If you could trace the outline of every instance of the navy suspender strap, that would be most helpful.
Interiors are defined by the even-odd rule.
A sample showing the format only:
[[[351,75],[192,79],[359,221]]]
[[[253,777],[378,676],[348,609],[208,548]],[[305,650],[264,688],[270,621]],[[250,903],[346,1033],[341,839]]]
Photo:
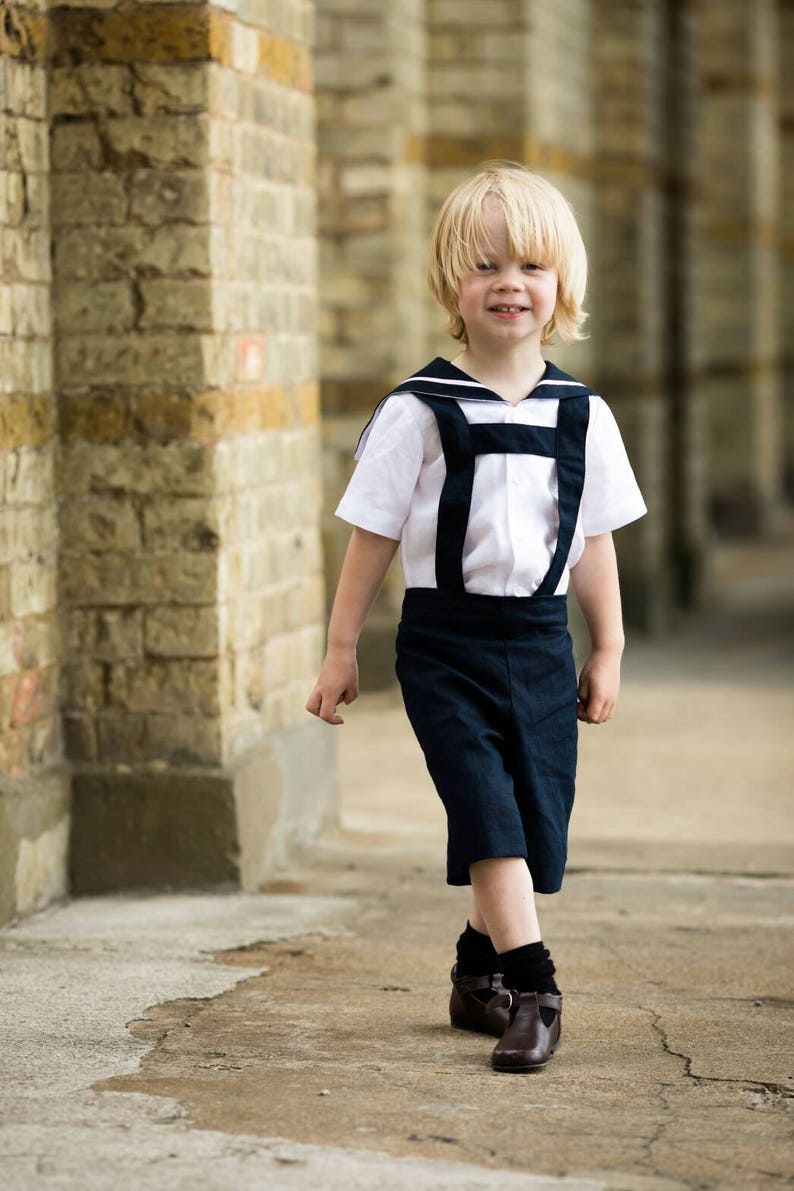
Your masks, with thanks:
[[[556,453],[556,437],[554,428],[550,427],[495,423],[497,424],[469,424],[471,447],[475,454],[498,453],[521,454],[535,454],[554,458]]]
[[[585,477],[585,457],[586,439],[590,410],[589,395],[560,401],[558,406],[557,445],[558,508],[559,522],[556,549],[548,572],[533,595],[548,595],[554,593],[560,581],[570,550],[575,530]]]
[[[470,424],[456,401],[415,392],[416,397],[431,408],[436,418],[446,465],[446,475],[439,503],[436,545],[436,581],[439,589],[464,591],[463,554],[472,498],[475,455],[489,453],[534,454],[557,459],[559,525],[556,548],[549,570],[534,595],[553,594],[559,583],[572,543],[585,476],[585,448],[590,406],[589,395],[559,400],[557,428],[508,424]]]
[[[457,402],[422,394],[417,396],[433,410],[437,421],[446,465],[446,476],[440,499],[437,524],[436,549],[436,579],[439,589],[465,591],[462,566],[463,551],[471,504],[475,463],[475,455],[472,449],[469,423]]]

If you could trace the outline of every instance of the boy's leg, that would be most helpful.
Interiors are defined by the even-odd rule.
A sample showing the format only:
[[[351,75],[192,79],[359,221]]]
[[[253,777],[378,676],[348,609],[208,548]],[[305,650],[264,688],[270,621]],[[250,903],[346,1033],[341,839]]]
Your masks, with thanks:
[[[466,928],[458,940],[457,949],[459,970],[465,974],[501,971],[501,965],[495,962],[498,953],[540,939],[540,932],[534,900],[534,891],[528,867],[521,858],[501,858],[478,862],[470,866],[471,884],[471,908]],[[508,921],[509,932],[506,936],[502,932],[496,943],[491,937],[481,903],[481,898],[490,918]],[[525,909],[523,914],[515,915],[516,907]]]
[[[558,994],[559,990],[554,979],[555,966],[542,942],[531,875],[525,860],[520,857],[503,857],[480,860],[470,865],[473,893],[497,955],[505,986],[523,992],[531,991]]]
[[[474,884],[471,887],[471,907],[468,920],[473,929],[483,934],[488,934],[488,930],[478,904]]]
[[[504,986],[513,992],[515,1004],[511,1006],[509,1023],[493,1053],[492,1063],[496,1070],[525,1070],[546,1065],[559,1043],[562,1000],[554,978],[555,967],[548,951],[543,945],[534,898],[534,889],[527,862],[521,857],[486,858],[470,865],[473,895],[497,952]]]
[[[501,857],[481,860],[469,865],[472,887],[472,898],[475,917],[470,917],[471,926],[489,935],[497,952],[501,953],[542,939],[534,898],[534,889],[530,872],[525,860],[521,857]]]

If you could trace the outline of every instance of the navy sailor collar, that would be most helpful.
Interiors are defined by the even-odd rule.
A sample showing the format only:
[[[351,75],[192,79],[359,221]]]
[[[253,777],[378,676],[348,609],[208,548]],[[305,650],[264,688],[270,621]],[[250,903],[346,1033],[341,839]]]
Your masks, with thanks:
[[[509,404],[499,395],[444,358],[437,356],[429,363],[397,386],[382,398],[361,434],[355,453],[355,460],[360,458],[372,427],[386,401],[392,395],[405,392],[460,400],[491,401]],[[527,394],[527,398],[562,399],[592,394],[593,390],[563,371],[550,361],[546,361],[544,372],[534,388]]]

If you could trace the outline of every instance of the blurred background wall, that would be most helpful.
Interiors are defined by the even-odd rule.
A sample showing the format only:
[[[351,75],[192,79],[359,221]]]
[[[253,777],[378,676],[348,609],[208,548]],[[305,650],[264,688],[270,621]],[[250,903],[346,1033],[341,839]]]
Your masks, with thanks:
[[[325,620],[349,530],[333,517],[360,430],[380,396],[432,356],[455,354],[424,284],[425,245],[438,204],[453,185],[488,157],[521,160],[548,176],[572,200],[591,254],[589,341],[546,354],[604,394],[620,423],[650,514],[617,535],[627,625],[657,634],[710,597],[710,552],[719,536],[773,534],[792,496],[793,136],[794,2],[674,0],[224,0],[223,4],[121,1],[1,3],[0,32],[0,919],[31,911],[58,896],[136,886],[227,885],[257,890],[288,856],[290,844],[335,821],[334,735],[302,708],[323,654]],[[402,576],[394,565],[361,644],[362,679],[371,686],[390,682]]]
[[[791,388],[792,186],[792,4],[664,0],[488,0],[399,0],[387,6],[342,0],[320,0],[317,7],[316,81],[318,110],[322,396],[326,489],[324,537],[331,594],[349,530],[332,515],[351,470],[351,449],[379,396],[437,353],[451,359],[458,347],[443,331],[444,314],[430,304],[424,281],[425,246],[439,205],[451,188],[489,156],[522,161],[546,175],[573,203],[590,255],[588,342],[546,349],[546,356],[600,391],[616,414],[650,512],[616,536],[627,625],[657,633],[709,597],[710,551],[715,535],[763,534],[775,529],[791,487],[791,412],[784,416],[783,393]],[[362,656],[370,682],[390,673],[391,639],[403,587],[395,565],[365,634]]]

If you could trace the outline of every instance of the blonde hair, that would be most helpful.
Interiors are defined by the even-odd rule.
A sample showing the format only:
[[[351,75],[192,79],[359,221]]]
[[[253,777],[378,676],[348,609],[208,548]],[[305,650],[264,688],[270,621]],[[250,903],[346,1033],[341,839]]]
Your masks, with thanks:
[[[490,248],[485,221],[485,200],[491,197],[499,202],[504,212],[509,250],[514,259],[539,261],[558,270],[558,288],[554,314],[543,330],[541,345],[549,345],[555,332],[568,344],[588,337],[580,330],[588,316],[582,307],[587,281],[587,253],[571,205],[552,184],[520,163],[509,161],[488,161],[472,176],[453,189],[441,208],[431,237],[428,278],[431,295],[448,312],[447,330],[454,339],[466,345],[468,341],[465,326],[458,309],[459,282],[487,255]]]

